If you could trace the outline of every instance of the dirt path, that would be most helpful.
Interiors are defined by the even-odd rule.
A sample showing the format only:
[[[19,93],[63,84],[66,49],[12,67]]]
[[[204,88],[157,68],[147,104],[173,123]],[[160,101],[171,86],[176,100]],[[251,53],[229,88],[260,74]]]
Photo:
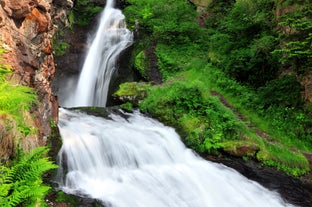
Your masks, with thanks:
[[[277,143],[272,139],[270,137],[267,133],[257,128],[251,123],[250,124],[250,120],[249,120],[237,111],[237,109],[232,106],[221,94],[215,91],[211,91],[211,95],[218,97],[220,101],[223,105],[229,109],[236,115],[237,119],[243,122],[248,123],[248,127],[253,131],[255,131],[258,137],[272,144],[279,145],[279,143]],[[301,152],[303,151],[299,152],[304,156],[306,157],[310,164],[310,168],[312,172],[312,153],[308,152]],[[292,151],[297,152],[299,151],[296,149],[291,149]],[[309,176],[312,178],[312,174],[311,172]]]

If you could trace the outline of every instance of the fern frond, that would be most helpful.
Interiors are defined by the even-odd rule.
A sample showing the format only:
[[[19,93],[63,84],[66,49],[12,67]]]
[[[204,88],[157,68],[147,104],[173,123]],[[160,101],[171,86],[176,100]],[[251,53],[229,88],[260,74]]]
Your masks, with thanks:
[[[45,206],[44,199],[50,188],[51,187],[43,185],[42,177],[45,172],[49,170],[57,168],[57,166],[50,161],[48,157],[43,157],[47,154],[48,150],[46,147],[39,147],[26,154],[19,152],[17,157],[12,167],[8,168],[0,166],[0,206],[8,207],[15,206],[19,205],[26,206]]]
[[[12,186],[12,184],[1,184],[0,187],[0,199],[8,195],[10,190]]]

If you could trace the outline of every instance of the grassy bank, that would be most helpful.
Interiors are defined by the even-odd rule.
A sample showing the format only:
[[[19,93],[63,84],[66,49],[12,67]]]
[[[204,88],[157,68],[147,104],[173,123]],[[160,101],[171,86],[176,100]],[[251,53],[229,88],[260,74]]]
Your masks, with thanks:
[[[164,84],[152,87],[146,99],[139,104],[141,110],[149,113],[167,124],[175,127],[179,132],[187,145],[200,153],[228,153],[248,159],[255,159],[266,165],[275,167],[295,176],[303,175],[309,171],[309,162],[300,152],[312,152],[312,118],[309,114],[309,104],[304,105],[300,94],[302,88],[296,77],[300,74],[309,71],[308,65],[296,65],[293,59],[294,55],[301,60],[307,59],[311,49],[304,46],[310,41],[308,33],[311,29],[301,25],[309,25],[310,14],[305,18],[300,17],[300,13],[308,14],[309,4],[305,1],[295,4],[295,9],[285,12],[283,16],[279,16],[274,11],[282,10],[287,7],[278,0],[274,1],[259,0],[255,1],[240,1],[224,3],[218,0],[211,1],[200,13],[196,13],[196,6],[185,0],[172,1],[136,0],[127,0],[127,6],[125,12],[130,29],[139,29],[140,39],[135,50],[138,54],[135,63],[142,62],[142,51],[147,51],[151,42],[156,46],[157,66],[162,75]],[[292,16],[298,16],[298,24],[289,25],[297,28],[298,33],[290,34],[283,34],[283,28]],[[293,50],[289,50],[291,40],[298,42],[303,41],[297,53]],[[144,67],[149,67],[148,60],[144,57],[145,64],[137,69],[144,76]],[[288,70],[289,65],[296,69],[289,75],[281,75],[284,70]],[[286,45],[283,49],[280,45]],[[302,40],[297,39],[301,36]]]
[[[244,146],[251,150],[239,155],[247,159],[255,159],[266,165],[276,167],[288,173],[296,176],[305,174],[310,170],[308,161],[299,151],[311,152],[311,142],[299,139],[295,135],[302,122],[286,120],[283,114],[290,111],[287,109],[283,112],[271,110],[267,112],[261,110],[260,112],[255,109],[257,105],[254,104],[259,98],[257,94],[227,77],[222,71],[208,63],[198,59],[193,59],[184,69],[185,71],[178,74],[169,79],[163,85],[153,87],[148,96],[140,105],[141,110],[149,113],[167,124],[175,127],[182,136],[186,144],[200,153],[206,154],[207,153],[217,154],[225,151],[235,153],[240,147]],[[297,116],[300,111],[293,111],[293,116]],[[275,122],[279,123],[279,127],[276,127]],[[226,99],[226,104],[220,99]],[[272,117],[278,121],[272,122]],[[266,116],[263,116],[264,113],[270,113]],[[285,127],[292,127],[286,130]]]

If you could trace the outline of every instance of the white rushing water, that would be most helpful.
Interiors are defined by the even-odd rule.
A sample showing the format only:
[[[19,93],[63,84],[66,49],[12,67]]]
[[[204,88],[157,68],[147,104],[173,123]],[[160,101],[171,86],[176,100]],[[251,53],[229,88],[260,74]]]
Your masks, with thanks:
[[[257,183],[247,179],[237,172],[223,165],[214,163],[204,160],[185,147],[174,130],[150,118],[145,117],[139,113],[129,114],[127,119],[117,115],[111,114],[109,119],[100,118],[77,112],[60,109],[59,129],[64,142],[59,154],[60,161],[67,163],[67,173],[65,177],[63,173],[61,168],[59,172],[64,178],[59,180],[60,188],[67,193],[81,193],[100,200],[107,206],[120,207],[271,207],[292,206],[283,202],[277,193],[271,192]]]
[[[65,101],[64,105],[68,107],[83,106],[106,106],[108,87],[112,76],[116,68],[116,65],[119,54],[126,48],[132,44],[133,38],[133,34],[126,27],[124,14],[119,10],[114,8],[113,0],[108,0],[105,8],[101,16],[100,23],[89,50],[81,72],[79,78],[76,91],[74,91],[73,97],[68,96],[68,100]]]
[[[137,112],[132,114],[120,115],[111,114],[109,119],[100,118],[75,111],[60,109],[59,118],[59,127],[63,142],[59,155],[59,167],[57,180],[60,189],[68,193],[85,195],[100,200],[108,207],[245,207],[272,207],[293,206],[284,202],[277,193],[269,191],[257,183],[247,179],[234,170],[219,164],[206,161],[196,155],[189,149],[185,148],[179,137],[172,128],[167,127],[160,123]],[[109,82],[112,74],[116,67],[116,60],[121,51],[130,45],[132,41],[132,33],[126,29],[123,14],[118,10],[113,8],[113,1],[109,0],[101,18],[101,22],[86,59],[73,100],[65,105],[70,106],[105,106]]]

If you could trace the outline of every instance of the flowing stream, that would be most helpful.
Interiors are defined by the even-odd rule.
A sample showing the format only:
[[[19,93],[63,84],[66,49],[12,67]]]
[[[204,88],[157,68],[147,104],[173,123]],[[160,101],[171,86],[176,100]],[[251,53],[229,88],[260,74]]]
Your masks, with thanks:
[[[59,156],[61,162],[65,160],[67,164],[67,173],[65,177],[61,167],[60,171],[61,179],[59,180],[60,188],[67,193],[87,195],[100,200],[107,206],[122,207],[271,207],[292,206],[283,202],[277,193],[271,192],[257,183],[247,179],[237,172],[223,165],[214,163],[204,160],[185,147],[174,130],[154,120],[144,116],[137,112],[132,114],[126,114],[127,118],[112,113],[108,119],[92,116],[80,112],[61,109],[59,125],[63,143]]]
[[[121,112],[117,114],[112,112],[107,118],[93,116],[74,110],[61,109],[59,115],[59,127],[63,142],[59,155],[59,166],[57,181],[60,189],[67,193],[83,195],[100,200],[105,206],[120,207],[278,207],[293,206],[284,202],[278,193],[270,191],[253,181],[249,180],[234,170],[223,165],[210,162],[202,159],[189,149],[184,146],[174,129],[165,126],[159,122],[136,112],[130,114]],[[108,0],[107,5],[103,13],[100,26],[94,39],[82,71],[73,102],[70,106],[105,106],[109,80],[116,66],[116,59],[121,51],[130,45],[132,41],[132,33],[126,29],[123,14],[118,10],[113,8],[113,0]]]

